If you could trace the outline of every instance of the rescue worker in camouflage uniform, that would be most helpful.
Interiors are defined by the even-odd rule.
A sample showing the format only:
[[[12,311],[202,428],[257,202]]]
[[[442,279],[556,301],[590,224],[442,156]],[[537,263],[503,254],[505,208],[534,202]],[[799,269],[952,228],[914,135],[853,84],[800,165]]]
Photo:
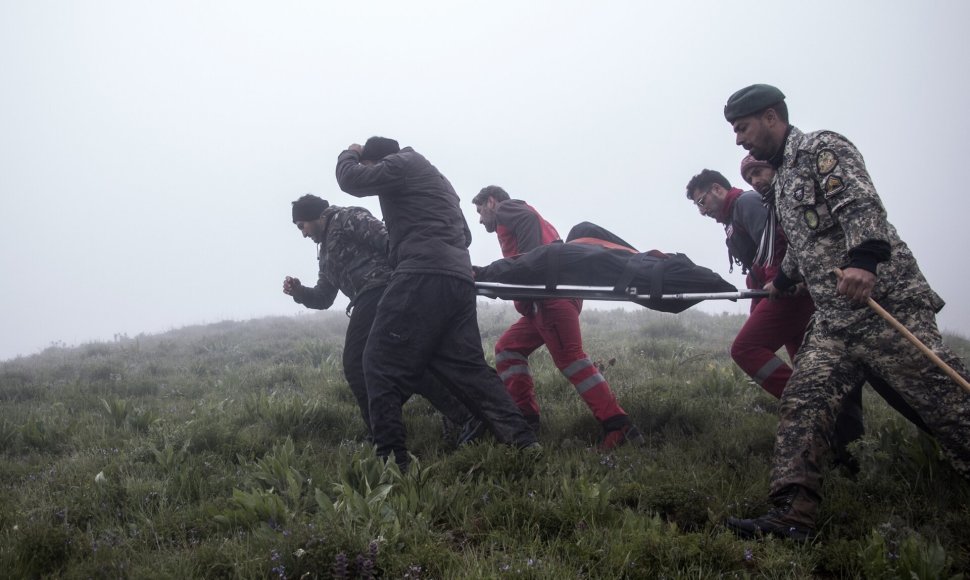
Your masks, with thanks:
[[[756,159],[768,161],[776,170],[775,186],[765,197],[789,241],[788,251],[775,278],[767,287],[773,299],[803,280],[817,307],[782,398],[770,486],[771,510],[760,518],[728,518],[727,527],[744,538],[768,534],[802,540],[814,538],[821,495],[823,462],[829,449],[836,413],[848,392],[861,380],[880,381],[900,395],[919,414],[957,472],[970,479],[970,396],[867,305],[867,298],[873,298],[962,376],[969,376],[964,362],[943,342],[934,316],[945,304],[926,282],[911,252],[890,223],[858,150],[842,135],[829,131],[803,133],[789,123],[783,92],[770,85],[753,85],[737,91],[728,100],[723,112],[740,145]],[[839,280],[832,271],[838,267],[844,272]]]
[[[503,333],[495,345],[496,368],[513,400],[536,431],[539,427],[540,411],[528,362],[529,354],[545,344],[557,368],[571,383],[603,428],[603,436],[599,444],[600,451],[608,451],[627,442],[642,445],[645,439],[618,403],[614,394],[605,378],[583,349],[579,317],[582,307],[582,299],[550,299],[546,300],[517,300],[514,307],[523,316]],[[523,201],[511,199],[505,190],[497,186],[487,186],[471,199],[487,232],[496,232],[504,258],[525,253],[543,245],[562,242],[558,232],[534,208]]]
[[[353,197],[378,196],[389,238],[389,262],[394,271],[377,311],[364,354],[365,375],[378,454],[385,458],[393,455],[402,468],[409,464],[405,429],[401,415],[401,390],[411,390],[429,370],[478,417],[486,422],[498,440],[538,455],[542,446],[505,389],[496,372],[486,363],[477,318],[477,298],[468,248],[472,237],[452,184],[427,159],[410,147],[400,148],[396,140],[372,136],[363,147],[354,143],[339,155],[335,171],[339,187]]]
[[[378,303],[390,279],[392,271],[387,260],[387,233],[383,223],[364,208],[334,206],[315,195],[307,194],[292,203],[292,220],[303,235],[318,244],[319,277],[315,287],[304,287],[299,279],[287,276],[283,284],[283,292],[308,308],[328,310],[339,292],[343,292],[351,301],[348,310],[350,314],[342,357],[344,374],[358,405],[370,439],[373,433],[369,410],[369,401],[364,377],[363,354]],[[424,380],[416,383],[414,391],[423,396],[452,423],[463,428],[458,437],[458,444],[466,443],[481,434],[484,426],[465,407],[431,376],[427,375]],[[411,393],[405,393],[405,400]]]

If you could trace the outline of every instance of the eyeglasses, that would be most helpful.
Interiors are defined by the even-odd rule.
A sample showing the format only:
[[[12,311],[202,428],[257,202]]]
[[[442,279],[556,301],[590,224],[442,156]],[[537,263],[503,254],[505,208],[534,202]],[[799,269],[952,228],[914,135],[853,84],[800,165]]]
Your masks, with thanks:
[[[694,202],[695,205],[700,208],[705,208],[706,200],[712,191],[716,184],[710,187],[705,193],[696,200]]]

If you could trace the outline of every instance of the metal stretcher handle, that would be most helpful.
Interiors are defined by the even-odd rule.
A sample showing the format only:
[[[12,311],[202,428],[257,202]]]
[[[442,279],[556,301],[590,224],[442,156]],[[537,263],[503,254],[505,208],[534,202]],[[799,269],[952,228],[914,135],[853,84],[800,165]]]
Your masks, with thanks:
[[[521,298],[527,299],[548,298],[573,298],[620,301],[647,300],[651,299],[650,294],[638,294],[635,287],[627,288],[626,292],[618,293],[610,286],[588,286],[560,285],[554,290],[548,290],[542,285],[516,285],[488,282],[475,282],[477,293],[485,297],[510,299]],[[743,290],[735,292],[666,294],[660,296],[660,300],[729,300],[763,298],[768,296],[768,292],[763,290]]]

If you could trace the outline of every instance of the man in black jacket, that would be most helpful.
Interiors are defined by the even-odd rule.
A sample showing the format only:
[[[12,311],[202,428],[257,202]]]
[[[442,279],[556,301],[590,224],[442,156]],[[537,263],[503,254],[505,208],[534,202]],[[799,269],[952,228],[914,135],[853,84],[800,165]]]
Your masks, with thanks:
[[[393,454],[400,467],[409,464],[401,411],[402,391],[410,391],[428,369],[438,377],[467,407],[484,419],[500,441],[518,447],[538,448],[536,437],[493,369],[486,364],[477,320],[476,295],[468,249],[472,237],[452,184],[426,159],[409,147],[400,149],[396,140],[372,136],[363,147],[354,143],[339,155],[335,174],[340,188],[354,197],[378,196],[389,237],[389,261],[394,272],[379,306],[363,357],[377,454],[387,457]]]
[[[351,313],[347,329],[342,362],[345,377],[356,399],[371,439],[373,432],[364,373],[363,354],[379,301],[390,279],[392,270],[387,261],[387,232],[383,223],[364,208],[334,206],[315,195],[307,194],[292,203],[292,220],[305,238],[309,238],[318,245],[319,277],[315,287],[303,286],[299,279],[287,276],[283,284],[283,292],[293,297],[294,301],[314,309],[329,309],[340,291],[352,301],[347,311]],[[463,444],[477,437],[483,429],[481,422],[470,413],[468,409],[430,375],[415,385],[417,393],[423,396],[452,423],[463,430],[458,434],[458,444]],[[407,399],[411,392],[404,392],[403,399]]]

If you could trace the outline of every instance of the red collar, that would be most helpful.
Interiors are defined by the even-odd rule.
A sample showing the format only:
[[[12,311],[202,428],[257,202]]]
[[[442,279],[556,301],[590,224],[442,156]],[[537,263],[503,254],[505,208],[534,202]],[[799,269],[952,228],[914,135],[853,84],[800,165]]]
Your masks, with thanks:
[[[730,223],[733,210],[733,206],[737,199],[743,191],[743,190],[736,188],[731,188],[726,194],[722,208],[722,212],[717,218],[718,222],[726,225]]]

